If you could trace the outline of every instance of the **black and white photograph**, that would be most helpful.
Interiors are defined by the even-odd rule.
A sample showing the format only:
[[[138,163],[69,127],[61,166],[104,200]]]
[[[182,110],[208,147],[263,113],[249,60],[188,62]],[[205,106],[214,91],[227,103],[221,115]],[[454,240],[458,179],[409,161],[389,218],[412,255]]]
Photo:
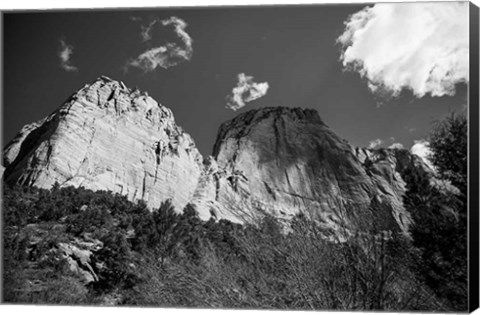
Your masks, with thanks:
[[[2,305],[87,306],[129,308],[383,312],[471,312],[478,307],[478,5],[464,1],[444,2],[399,2],[173,6],[156,7],[2,10],[1,122],[3,155],[1,165]]]

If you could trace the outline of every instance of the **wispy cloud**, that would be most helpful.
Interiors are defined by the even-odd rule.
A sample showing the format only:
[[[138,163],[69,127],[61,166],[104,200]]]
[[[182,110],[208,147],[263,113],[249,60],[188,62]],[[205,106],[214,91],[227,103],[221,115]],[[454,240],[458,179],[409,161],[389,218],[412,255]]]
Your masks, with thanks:
[[[434,167],[429,158],[430,154],[431,156],[431,151],[429,147],[429,142],[425,140],[421,139],[423,140],[415,140],[413,145],[410,150],[411,152],[412,153],[420,157],[430,168],[434,169]]]
[[[152,36],[151,33],[153,28],[158,21],[159,20],[154,20],[152,21],[146,25],[141,25],[141,36],[143,41],[145,42],[151,40]]]
[[[60,38],[59,43],[59,48],[58,53],[57,53],[60,60],[60,65],[65,71],[69,72],[73,72],[78,71],[78,68],[72,64],[71,59],[73,52],[74,47],[71,45],[67,44],[65,40]]]
[[[371,140],[368,145],[368,149],[373,149],[379,147],[382,143],[383,145],[383,141],[380,139],[374,139],[376,140]]]
[[[257,99],[264,96],[267,92],[269,88],[268,82],[257,83],[253,81],[254,77],[245,75],[243,72],[237,75],[238,81],[237,86],[232,89],[232,94],[226,97],[227,101],[227,105],[226,107],[235,111],[245,106],[247,103]]]
[[[162,20],[155,20],[144,26],[142,26],[141,36],[143,41],[148,43],[152,38],[152,29],[157,23],[161,23],[164,26],[173,26],[174,31],[181,43],[180,45],[176,43],[170,42],[160,46],[149,48],[134,59],[129,60],[126,65],[125,70],[127,71],[129,67],[135,67],[140,69],[144,72],[150,72],[160,67],[166,69],[177,65],[183,62],[191,60],[193,53],[193,40],[185,30],[188,25],[185,21],[177,17],[172,17]]]
[[[359,72],[362,77],[368,80],[368,85],[371,91],[380,95],[390,94],[397,97],[403,89],[410,89],[416,97],[422,97],[427,94],[434,96],[454,95],[455,91],[455,84],[469,81],[469,25],[468,2],[440,2],[430,3],[382,3],[367,7],[349,17],[345,24],[345,32],[336,40],[342,45],[341,60],[345,68]]]
[[[192,50],[192,47],[193,41],[189,35],[189,34],[185,32],[185,29],[188,25],[185,21],[177,17],[173,16],[168,19],[167,19],[161,21],[162,25],[166,26],[169,25],[173,25],[174,27],[175,32],[184,44],[187,50]]]

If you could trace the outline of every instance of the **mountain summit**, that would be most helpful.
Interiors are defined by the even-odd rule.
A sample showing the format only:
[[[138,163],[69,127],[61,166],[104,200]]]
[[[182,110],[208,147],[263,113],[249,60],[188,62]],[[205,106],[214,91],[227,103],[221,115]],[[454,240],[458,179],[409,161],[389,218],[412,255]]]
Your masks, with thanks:
[[[252,222],[257,218],[269,214],[281,219],[288,220],[301,213],[310,217],[332,231],[394,230],[407,234],[411,220],[401,201],[406,187],[401,175],[408,169],[428,176],[428,172],[421,161],[404,150],[370,150],[355,148],[335,134],[321,119],[315,110],[309,109],[274,107],[248,111],[220,126],[212,157],[203,158],[197,149],[192,138],[176,124],[172,112],[145,93],[127,88],[124,84],[103,76],[74,93],[59,109],[41,121],[25,126],[4,149],[5,183],[51,188],[56,182],[61,186],[80,186],[94,190],[107,190],[125,195],[130,200],[144,200],[150,208],[155,208],[168,198],[179,212],[188,204],[195,208],[202,219],[227,219],[234,222]]]
[[[321,119],[316,110],[308,109],[275,107],[252,110],[238,116],[220,127],[210,166],[201,178],[194,200],[198,208],[208,207],[219,212],[221,217],[227,217],[231,220],[240,218],[247,221],[266,212],[282,219],[290,219],[298,213],[302,213],[322,223],[326,228],[356,230],[393,230],[407,232],[411,220],[402,203],[402,197],[405,192],[405,184],[399,172],[401,167],[413,162],[415,158],[404,151],[411,158],[403,159],[400,167],[397,157],[403,152],[392,150],[381,150],[373,151],[354,148],[334,133]]]
[[[202,158],[191,137],[176,125],[172,112],[167,108],[159,104],[146,93],[126,88],[123,83],[114,81],[107,77],[100,77],[94,82],[84,87],[75,93],[56,111],[42,121],[25,126],[4,150],[5,182],[32,185],[43,188],[50,188],[57,182],[62,186],[81,186],[94,190],[107,190],[125,195],[131,200],[144,200],[150,207],[156,207],[168,197],[176,207],[182,209],[191,198],[202,170]]]

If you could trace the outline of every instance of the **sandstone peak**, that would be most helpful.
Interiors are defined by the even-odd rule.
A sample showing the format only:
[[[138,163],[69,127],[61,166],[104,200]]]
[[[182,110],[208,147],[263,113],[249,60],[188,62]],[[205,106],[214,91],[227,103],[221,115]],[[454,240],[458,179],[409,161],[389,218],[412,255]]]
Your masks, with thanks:
[[[72,95],[64,106],[68,107],[69,101],[83,99],[87,100],[84,105],[95,106],[102,108],[109,114],[122,115],[127,115],[132,112],[138,115],[142,115],[153,123],[162,123],[165,119],[174,120],[171,110],[155,101],[147,92],[143,92],[138,89],[133,89],[127,88],[123,82],[114,80],[106,76],[99,76],[92,84],[87,84],[81,89]]]
[[[191,197],[195,188],[202,169],[202,157],[196,148],[193,139],[176,124],[171,111],[143,92],[126,88],[123,83],[103,76],[76,92],[56,111],[40,122],[25,126],[4,150],[4,160],[7,167],[4,174],[4,180],[11,184],[33,185],[44,188],[51,188],[56,181],[62,186],[81,186],[95,190],[108,190],[126,195],[131,200],[144,199],[150,207],[157,207],[166,199],[171,199],[178,209],[183,209]]]
[[[266,108],[254,109],[241,114],[230,120],[223,123],[220,127],[217,136],[217,140],[214,146],[213,155],[216,156],[221,142],[225,137],[230,136],[235,137],[247,134],[251,128],[267,119],[282,120],[289,120],[293,122],[301,124],[304,123],[313,123],[321,125],[324,125],[317,111],[312,109],[281,107],[264,107]]]
[[[207,209],[212,209],[217,216],[224,217],[234,221],[249,221],[268,213],[278,218],[289,219],[300,213],[306,214],[320,222],[327,228],[337,231],[344,229],[365,231],[370,229],[402,231],[406,234],[411,220],[402,203],[402,197],[405,191],[405,183],[402,178],[394,155],[388,155],[389,159],[383,158],[375,158],[373,152],[362,152],[363,157],[346,141],[334,133],[321,119],[316,110],[310,109],[274,107],[248,111],[225,123],[220,128],[213,152],[216,167],[210,167],[210,171],[202,176],[193,201],[201,213],[207,213]],[[370,164],[364,163],[367,155],[372,160]]]
[[[315,122],[321,124],[323,124],[322,120],[321,120],[317,110],[308,108],[292,107],[280,107],[266,107],[257,109],[253,109],[246,112],[238,115],[233,119],[222,124],[222,126],[251,125],[257,122],[267,118],[274,118],[289,117],[297,121],[302,121]]]
[[[322,120],[315,109],[271,107],[248,111],[221,125],[213,151],[213,156],[203,159],[191,137],[176,124],[171,110],[160,104],[144,92],[128,88],[121,82],[102,76],[75,93],[56,111],[41,121],[25,126],[4,150],[4,180],[8,183],[50,188],[57,182],[62,186],[80,186],[94,190],[107,190],[125,195],[131,200],[144,200],[150,208],[157,208],[165,199],[170,199],[178,212],[188,204],[194,206],[202,219],[222,218],[241,223],[251,221],[268,214],[287,221],[301,212],[316,220],[326,228],[334,231],[373,230],[394,230],[408,234],[410,214],[404,209],[402,199],[406,189],[402,173],[422,166],[408,152],[391,150],[371,150],[356,148],[334,133]]]

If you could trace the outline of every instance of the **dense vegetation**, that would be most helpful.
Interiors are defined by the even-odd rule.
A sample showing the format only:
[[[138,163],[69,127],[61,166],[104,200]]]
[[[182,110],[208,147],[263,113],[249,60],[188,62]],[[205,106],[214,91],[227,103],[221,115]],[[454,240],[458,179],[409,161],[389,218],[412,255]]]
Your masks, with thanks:
[[[406,176],[409,192],[404,201],[407,208],[411,213],[415,222],[412,231],[415,246],[421,250],[421,262],[419,270],[426,284],[435,291],[438,297],[455,310],[466,310],[468,306],[468,254],[467,225],[468,221],[467,204],[467,181],[468,177],[467,162],[468,157],[467,148],[467,117],[460,114],[452,114],[445,119],[436,123],[429,137],[429,146],[432,152],[430,158],[436,169],[438,179],[453,184],[457,191],[446,190],[441,187],[435,189],[426,181],[412,176]]]
[[[174,306],[327,309],[429,309],[438,307],[434,294],[418,282],[410,268],[414,260],[407,241],[398,236],[391,239],[380,236],[359,236],[346,243],[338,243],[326,240],[317,226],[300,217],[292,222],[289,233],[282,232],[282,228],[272,217],[267,217],[257,226],[239,226],[226,221],[200,221],[190,206],[178,215],[168,201],[151,213],[142,203],[134,204],[122,197],[105,192],[93,192],[80,188],[55,188],[51,191],[22,187],[6,188],[4,204],[5,232],[5,301],[28,303],[100,303],[114,296],[120,297],[116,303],[126,304]],[[60,242],[67,242],[86,236],[103,242],[103,248],[94,253],[93,260],[105,268],[94,268],[100,280],[83,287],[81,277],[69,271],[68,264],[53,253]]]
[[[454,138],[451,144],[443,147],[442,139],[449,138],[463,120],[454,115],[450,120],[441,123],[432,134],[431,140],[435,163],[440,177],[458,185],[460,192],[453,193],[434,188],[411,174],[406,174],[408,189],[405,202],[415,221],[411,231],[413,240],[396,233],[358,233],[346,241],[327,239],[324,232],[314,223],[299,215],[287,226],[268,216],[255,225],[237,225],[225,220],[204,222],[199,219],[194,209],[188,205],[179,215],[168,200],[152,212],[142,202],[132,203],[124,197],[106,192],[94,192],[81,188],[55,188],[48,190],[26,187],[4,187],[3,206],[4,253],[3,300],[9,303],[63,304],[110,304],[201,307],[246,308],[372,310],[465,310],[467,301],[466,236],[466,185],[462,187],[462,167],[448,165],[462,157],[451,158],[447,154],[463,154],[463,144]],[[90,251],[90,267],[98,279],[86,282],[83,275],[72,270],[60,244],[88,244],[101,243],[98,249]],[[467,137],[461,130],[452,137]],[[452,145],[459,145],[459,150],[450,150]]]

